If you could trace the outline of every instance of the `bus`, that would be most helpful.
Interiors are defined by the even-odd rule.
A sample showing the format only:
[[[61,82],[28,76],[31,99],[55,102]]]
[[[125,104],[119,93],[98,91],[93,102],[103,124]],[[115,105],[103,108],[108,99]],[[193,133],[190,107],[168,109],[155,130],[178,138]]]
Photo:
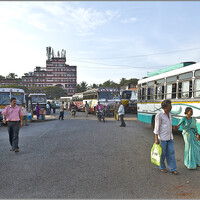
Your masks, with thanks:
[[[84,110],[83,107],[83,93],[75,93],[72,97],[71,101],[75,104],[77,105],[77,110],[79,111],[83,111]]]
[[[64,102],[64,108],[65,110],[69,109],[69,105],[72,99],[72,97],[70,96],[66,97],[60,97],[60,101],[61,103]]]
[[[4,108],[8,105],[10,105],[10,99],[13,97],[17,98],[16,99],[16,104],[21,107],[22,107],[22,106],[25,102],[25,93],[23,89],[13,88],[0,88],[0,112],[2,112]]]
[[[132,112],[136,113],[137,111],[137,98],[138,94],[137,93],[137,89],[133,89],[135,90],[126,90],[122,91],[121,97],[121,101],[124,106],[125,110],[125,113],[129,113]]]
[[[31,98],[32,105],[31,110],[33,113],[34,114],[35,114],[37,102],[39,104],[40,108],[45,109],[46,109],[46,104],[47,98],[45,93],[31,93],[27,96]]]
[[[120,91],[116,88],[97,88],[95,89],[91,89],[84,92],[83,93],[83,105],[85,105],[85,102],[86,100],[89,105],[89,112],[96,113],[95,108],[98,103],[99,100],[101,102],[99,103],[105,106],[106,104],[106,100],[109,103],[110,107],[110,111],[113,112],[114,103],[116,102],[120,102],[121,100],[120,95]]]
[[[197,126],[200,133],[200,63],[190,62],[183,62],[158,71],[153,73],[149,73],[148,77],[142,79],[138,81],[138,93],[137,114],[138,120],[146,123],[150,123],[153,129],[155,121],[155,116],[161,109],[161,102],[165,99],[170,99],[172,102],[172,108],[171,112],[172,116],[172,124],[177,125],[181,118],[186,115],[184,113],[186,107],[192,107],[193,111],[193,117],[195,117],[197,121]],[[182,130],[181,126],[179,130]]]

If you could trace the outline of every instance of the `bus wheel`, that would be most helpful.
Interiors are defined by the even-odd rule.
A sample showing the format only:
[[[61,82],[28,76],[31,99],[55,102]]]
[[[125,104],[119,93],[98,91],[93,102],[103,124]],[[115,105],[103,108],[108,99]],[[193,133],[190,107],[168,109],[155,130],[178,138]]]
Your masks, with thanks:
[[[154,117],[153,115],[151,124],[151,128],[154,132],[155,124],[155,116]]]

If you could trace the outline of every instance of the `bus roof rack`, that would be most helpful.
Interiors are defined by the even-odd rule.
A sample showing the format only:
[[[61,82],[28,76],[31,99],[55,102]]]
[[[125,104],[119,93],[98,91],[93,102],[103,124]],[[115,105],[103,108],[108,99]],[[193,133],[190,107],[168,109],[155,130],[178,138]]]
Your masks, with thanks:
[[[157,75],[170,71],[180,68],[184,67],[189,65],[196,64],[196,62],[190,61],[188,62],[184,62],[176,64],[160,70],[154,71],[156,72],[149,72],[147,73],[147,77],[151,77]]]

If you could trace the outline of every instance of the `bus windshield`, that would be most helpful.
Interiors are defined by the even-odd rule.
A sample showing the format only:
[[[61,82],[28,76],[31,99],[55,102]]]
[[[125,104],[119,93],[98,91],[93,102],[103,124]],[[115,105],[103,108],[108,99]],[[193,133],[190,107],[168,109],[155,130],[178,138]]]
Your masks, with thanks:
[[[10,104],[10,93],[8,92],[1,92],[0,95],[0,105],[6,105]]]
[[[122,99],[130,99],[131,97],[132,91],[124,91],[122,94]]]
[[[32,99],[32,103],[46,103],[46,102],[47,99],[45,95],[31,95]]]
[[[105,91],[101,92],[98,92],[99,99],[119,99],[120,97],[120,96],[119,92],[114,92],[110,91],[104,92]]]
[[[0,95],[0,105],[9,105],[10,103],[10,92],[1,92]],[[15,93],[11,93],[11,96],[15,98],[16,98],[16,104],[18,105],[22,105],[24,102],[24,93],[13,92]]]

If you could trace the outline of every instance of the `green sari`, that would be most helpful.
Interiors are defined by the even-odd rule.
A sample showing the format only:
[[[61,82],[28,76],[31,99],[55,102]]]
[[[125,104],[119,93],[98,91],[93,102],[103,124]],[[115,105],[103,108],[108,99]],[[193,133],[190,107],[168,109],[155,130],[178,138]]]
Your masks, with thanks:
[[[200,166],[200,141],[197,141],[196,137],[197,133],[196,119],[195,118],[191,118],[189,121],[186,117],[183,117],[180,122],[179,124],[182,125],[183,130],[182,134],[185,142],[184,161],[185,166],[189,169],[196,169],[197,166]]]

